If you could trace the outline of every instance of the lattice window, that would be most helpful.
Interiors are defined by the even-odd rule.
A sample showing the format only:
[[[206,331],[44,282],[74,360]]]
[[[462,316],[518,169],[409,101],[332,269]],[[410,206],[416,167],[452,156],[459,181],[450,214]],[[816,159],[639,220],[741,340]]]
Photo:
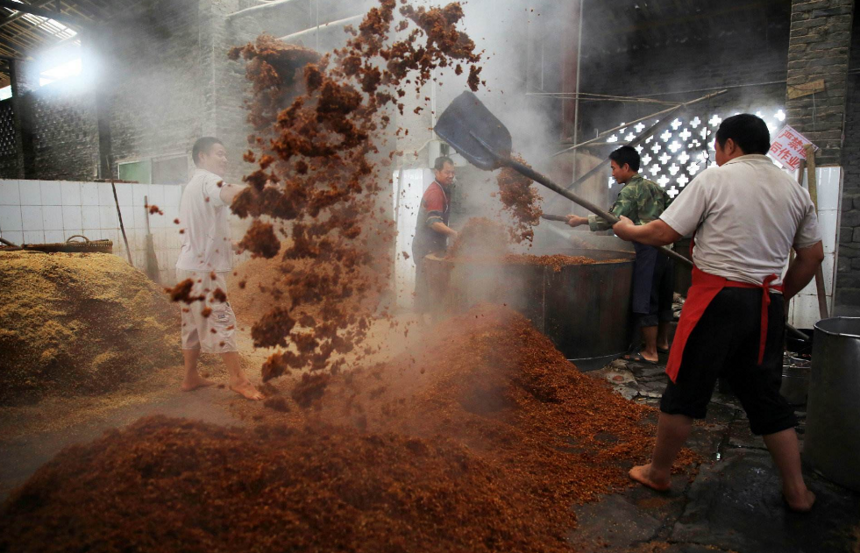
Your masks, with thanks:
[[[641,165],[640,172],[666,189],[670,196],[674,198],[699,173],[707,167],[715,165],[713,147],[714,133],[723,119],[739,112],[722,112],[675,118],[667,128],[648,138],[642,144],[635,146],[641,157]],[[754,113],[764,120],[772,134],[780,128],[785,120],[786,115],[783,109],[776,107],[760,109]],[[607,142],[620,144],[630,142],[634,136],[633,132],[627,132],[625,127],[608,138]],[[637,134],[659,121],[655,119],[638,123],[630,128]],[[610,187],[616,186],[614,180],[610,177],[608,182]]]
[[[16,155],[17,147],[16,135],[15,131],[13,106],[11,100],[7,100],[0,102],[0,157],[7,157]]]

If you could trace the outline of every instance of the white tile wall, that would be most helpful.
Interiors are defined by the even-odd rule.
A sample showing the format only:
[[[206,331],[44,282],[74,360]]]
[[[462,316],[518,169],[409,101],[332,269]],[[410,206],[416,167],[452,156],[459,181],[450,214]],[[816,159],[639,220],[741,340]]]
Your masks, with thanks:
[[[60,183],[62,198],[62,206],[81,206],[81,183],[77,182],[69,182],[65,181]]]
[[[141,206],[145,205],[145,199],[149,194],[149,185],[143,184],[132,184],[133,196],[133,205],[137,205]]]
[[[21,207],[23,226],[23,231],[40,231],[44,230],[43,223],[43,210],[42,206],[36,206],[26,205]],[[28,241],[28,243],[32,243],[32,241]]]
[[[62,205],[62,196],[60,182],[58,181],[40,181],[41,199],[42,200],[41,205],[46,206],[58,206]]]
[[[182,190],[182,186],[174,186],[166,185],[164,188],[164,204],[167,206],[179,206],[181,197]]]
[[[133,220],[131,228],[138,229],[142,231],[146,231],[146,211],[145,207],[141,204],[132,206]]]
[[[119,203],[128,240],[135,266],[143,269],[145,261],[146,214],[143,197],[148,196],[150,205],[157,205],[165,215],[150,215],[150,224],[161,276],[165,284],[173,283],[175,276],[174,265],[180,249],[179,226],[172,222],[178,218],[182,187],[178,185],[140,185],[124,183],[116,184],[117,197],[115,202],[110,183],[100,183],[61,181],[34,181],[0,180],[0,235],[14,243],[62,242],[74,235],[83,235],[92,240],[109,239],[114,242],[114,254],[126,258],[126,252],[116,213],[116,201]],[[231,221],[231,230],[238,237],[248,223],[236,219]],[[246,256],[236,258],[236,263],[241,262]]]
[[[30,244],[37,244],[45,242],[44,231],[41,230],[37,231],[24,231],[23,236],[23,243]]]
[[[153,229],[163,229],[168,227],[167,223],[167,219],[165,215],[160,214],[156,213],[149,216],[150,226]],[[161,212],[164,212],[163,208]]]
[[[151,184],[149,187],[148,200],[150,205],[162,206],[164,203],[164,191],[165,185]]]
[[[839,167],[825,167],[816,170],[817,184],[817,198],[819,211],[834,210],[839,209],[841,193],[841,173]]]
[[[833,302],[833,292],[836,275],[834,270],[837,260],[837,241],[842,179],[841,167],[824,167],[816,170],[819,227],[821,231],[825,255],[822,265],[828,312],[832,312]],[[789,310],[789,322],[797,328],[810,328],[821,318],[814,278],[791,302]],[[804,186],[808,188],[808,178],[804,177]]]
[[[18,188],[18,181],[0,181],[0,205],[7,206],[19,206],[21,205],[19,189]]]
[[[82,208],[78,205],[65,205],[62,207],[63,229],[83,229],[82,218]]]
[[[62,230],[44,230],[45,236],[45,243],[53,244],[54,243],[60,243],[65,242],[64,234]]]
[[[133,202],[132,184],[126,183],[116,183],[117,199],[120,206],[131,206]]]
[[[174,221],[178,219],[179,213],[179,205],[165,205],[162,209],[163,213],[164,211],[165,228],[171,228],[178,231],[178,227]]]
[[[43,226],[42,227],[43,230],[62,231],[63,227],[63,210],[62,206],[56,205],[47,205],[42,207]]]
[[[115,205],[99,205],[100,214],[99,219],[101,229],[113,229],[118,227],[118,219]]]
[[[23,242],[23,231],[0,231],[0,235],[2,235],[4,239],[8,240],[14,244],[19,245]]]
[[[99,192],[98,183],[81,183],[81,191],[82,205],[89,206],[99,206]]]
[[[20,205],[25,206],[41,206],[42,204],[40,186],[40,181],[18,181],[19,183]]]
[[[100,223],[99,206],[94,206],[86,205],[81,207],[82,215],[82,228],[87,229],[96,229],[100,228]]]
[[[122,221],[123,225],[126,229],[133,228],[134,217],[133,216],[133,207],[130,205],[124,205],[120,204],[120,212],[122,217]]]
[[[99,205],[103,206],[110,205],[115,205],[116,203],[114,199],[112,187],[110,183],[97,183],[98,185]]]
[[[835,252],[836,248],[837,222],[839,213],[835,210],[820,211],[818,215],[819,217],[819,225],[822,236],[823,247],[826,254]]]
[[[0,232],[13,231],[23,231],[22,220],[21,206],[0,206]]]

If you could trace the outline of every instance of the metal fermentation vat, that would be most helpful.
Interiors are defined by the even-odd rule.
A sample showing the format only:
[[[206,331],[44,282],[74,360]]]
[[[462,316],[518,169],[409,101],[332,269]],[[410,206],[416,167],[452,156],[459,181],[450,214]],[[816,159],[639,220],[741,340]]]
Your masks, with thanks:
[[[806,433],[804,443],[804,457],[818,471],[830,480],[860,492],[860,400],[860,317],[837,317],[819,321],[815,326],[811,374],[808,401]]]
[[[548,266],[508,263],[500,259],[456,260],[428,256],[425,265],[434,309],[440,312],[460,313],[479,303],[503,304],[527,316],[536,328],[548,336],[562,353],[582,370],[593,370],[624,353],[629,345],[632,326],[630,307],[634,255],[627,251],[561,249],[549,251],[533,249],[528,252],[537,255],[558,254],[589,257],[601,263],[563,266],[559,272]]]

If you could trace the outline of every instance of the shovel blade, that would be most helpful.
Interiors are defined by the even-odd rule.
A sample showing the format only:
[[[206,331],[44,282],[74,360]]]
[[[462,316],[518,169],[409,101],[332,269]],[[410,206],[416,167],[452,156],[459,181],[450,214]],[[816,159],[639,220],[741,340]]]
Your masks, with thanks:
[[[485,170],[493,170],[502,166],[498,160],[510,157],[512,141],[509,131],[471,91],[465,91],[452,102],[440,117],[434,129],[437,135],[447,142],[454,150],[478,168]]]

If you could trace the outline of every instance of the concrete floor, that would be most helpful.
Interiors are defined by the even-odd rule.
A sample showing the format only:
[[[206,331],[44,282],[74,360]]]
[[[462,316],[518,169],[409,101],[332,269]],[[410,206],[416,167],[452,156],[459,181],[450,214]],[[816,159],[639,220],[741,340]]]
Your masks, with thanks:
[[[696,425],[688,445],[706,460],[695,477],[675,476],[670,492],[658,493],[640,486],[576,508],[579,526],[570,539],[583,552],[662,551],[673,553],[701,553],[717,551],[745,553],[860,553],[860,494],[835,485],[804,467],[807,484],[818,497],[813,512],[803,515],[790,512],[783,505],[778,475],[761,438],[751,434],[745,415],[733,396],[715,391],[706,420]],[[628,398],[656,406],[667,381],[663,367],[618,361],[605,369],[589,374],[606,379]],[[800,408],[797,413],[801,421],[798,433],[802,443],[806,413]]]
[[[661,494],[638,486],[593,503],[575,507],[580,527],[570,535],[571,544],[583,552],[662,551],[673,553],[692,553],[720,551],[743,553],[818,553],[839,552],[860,553],[860,496],[808,472],[808,483],[819,499],[813,512],[807,515],[790,514],[782,505],[778,479],[762,440],[750,434],[742,411],[731,397],[716,392],[706,423],[695,427],[690,446],[707,460],[692,481],[686,476],[677,476],[669,493]],[[13,418],[8,411],[0,411],[0,498],[5,499],[13,488],[26,480],[35,470],[67,445],[91,441],[105,430],[126,425],[144,415],[156,414],[194,418],[221,424],[245,424],[231,413],[230,402],[239,401],[230,391],[214,387],[189,394],[178,392],[178,376],[174,370],[167,370],[140,387],[122,392],[133,396],[135,401],[113,402],[110,409],[90,407],[90,411],[69,419],[77,422],[60,428],[30,423],[19,413]],[[617,361],[601,371],[588,373],[596,378],[608,378],[627,398],[655,405],[666,382],[662,367],[644,366]],[[21,432],[10,432],[11,425],[17,425]],[[63,417],[61,409],[54,414]]]

